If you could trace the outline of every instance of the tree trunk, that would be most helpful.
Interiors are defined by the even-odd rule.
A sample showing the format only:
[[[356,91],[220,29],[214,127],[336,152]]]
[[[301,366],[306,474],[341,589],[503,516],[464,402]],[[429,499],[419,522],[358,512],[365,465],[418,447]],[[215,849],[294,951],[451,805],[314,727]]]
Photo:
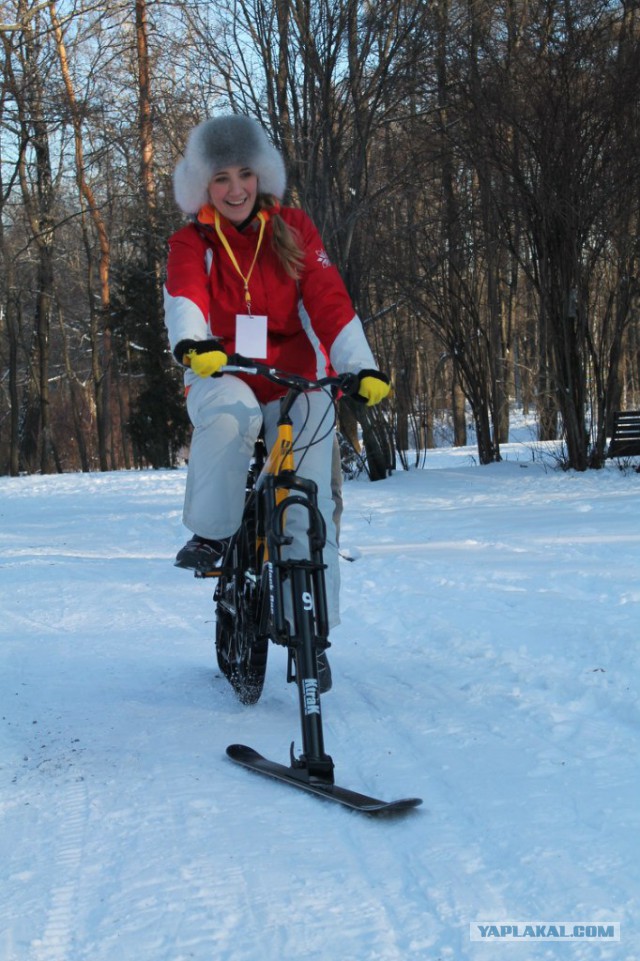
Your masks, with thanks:
[[[9,388],[10,412],[9,472],[11,476],[19,476],[19,403],[18,378],[19,306],[14,295],[10,294],[7,300],[6,315],[7,331],[9,346]],[[9,274],[7,278],[9,290],[14,288]]]
[[[454,433],[454,446],[459,447],[467,446],[466,405],[466,399],[460,383],[456,365],[454,363],[453,368],[452,395],[452,409]]]
[[[115,465],[110,450],[112,429],[111,421],[111,313],[110,270],[111,254],[109,237],[92,189],[87,179],[83,146],[82,122],[69,65],[63,33],[56,9],[56,4],[51,0],[48,5],[74,133],[76,180],[82,204],[86,204],[99,239],[100,254],[99,269],[100,286],[101,322],[95,317],[91,266],[92,252],[84,218],[82,218],[83,233],[88,264],[88,289],[91,318],[93,361],[92,367],[96,406],[98,438],[98,450],[100,469],[104,472]],[[102,343],[101,350],[99,346],[100,338]]]

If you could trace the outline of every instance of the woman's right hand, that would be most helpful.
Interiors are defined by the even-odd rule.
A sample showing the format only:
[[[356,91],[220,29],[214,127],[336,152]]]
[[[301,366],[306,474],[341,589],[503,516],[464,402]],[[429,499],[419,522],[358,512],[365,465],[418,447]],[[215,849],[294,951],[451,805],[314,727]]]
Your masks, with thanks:
[[[227,364],[228,358],[226,354],[215,340],[205,340],[203,341],[184,341],[179,344],[176,350],[183,365],[191,368],[195,374],[203,378],[212,376],[219,372],[220,368]]]
[[[226,364],[228,359],[226,353],[218,349],[214,349],[204,353],[199,354],[193,351],[188,352],[187,356],[188,358],[187,365],[200,377],[206,378],[214,375]]]

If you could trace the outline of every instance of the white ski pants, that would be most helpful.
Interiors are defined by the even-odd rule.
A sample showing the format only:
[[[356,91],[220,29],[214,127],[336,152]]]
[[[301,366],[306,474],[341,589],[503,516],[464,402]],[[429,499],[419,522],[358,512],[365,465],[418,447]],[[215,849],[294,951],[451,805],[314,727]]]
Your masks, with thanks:
[[[191,385],[187,398],[187,409],[194,428],[189,458],[183,518],[186,527],[199,536],[215,539],[230,537],[240,525],[244,503],[246,477],[255,442],[264,423],[266,444],[269,451],[276,438],[279,400],[261,405],[248,384],[233,375],[225,374],[220,377],[203,379]],[[332,457],[334,441],[334,414],[332,402],[323,391],[317,391],[298,397],[291,410],[296,468],[299,476],[315,481],[318,488],[318,505],[327,526],[327,539],[324,554],[329,622],[332,627],[339,623],[339,571],[335,524],[333,518],[335,506],[332,496]],[[303,508],[295,506],[287,511],[286,531],[294,542],[283,550],[284,557],[306,557],[308,553],[308,512]]]

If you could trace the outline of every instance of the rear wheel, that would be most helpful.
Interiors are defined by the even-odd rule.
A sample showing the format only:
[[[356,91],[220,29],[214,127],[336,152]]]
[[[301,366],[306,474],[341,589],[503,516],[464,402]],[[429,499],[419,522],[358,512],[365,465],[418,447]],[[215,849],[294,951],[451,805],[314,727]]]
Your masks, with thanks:
[[[245,704],[255,704],[259,699],[263,689],[266,670],[269,638],[259,633],[259,589],[255,558],[255,539],[244,523],[238,535],[231,544],[229,554],[229,573],[223,573],[219,579],[216,594],[216,654],[219,667],[232,686],[239,700]]]

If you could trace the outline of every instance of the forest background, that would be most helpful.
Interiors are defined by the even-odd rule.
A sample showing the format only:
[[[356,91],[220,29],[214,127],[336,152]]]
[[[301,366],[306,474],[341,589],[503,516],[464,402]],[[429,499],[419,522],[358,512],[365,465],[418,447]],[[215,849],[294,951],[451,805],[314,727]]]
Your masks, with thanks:
[[[168,352],[162,312],[162,286],[167,237],[184,222],[173,200],[172,172],[193,124],[230,110],[254,115],[268,128],[287,163],[290,200],[312,215],[349,289],[381,366],[391,372],[395,392],[384,409],[370,412],[341,401],[340,426],[350,437],[363,436],[371,477],[384,477],[397,462],[409,468],[436,442],[438,425],[449,424],[452,443],[464,445],[472,425],[483,465],[500,459],[513,407],[535,412],[540,440],[562,439],[563,465],[578,470],[602,467],[614,410],[640,406],[640,13],[638,0],[273,0],[0,2],[0,474],[175,466],[190,440],[179,373]]]

